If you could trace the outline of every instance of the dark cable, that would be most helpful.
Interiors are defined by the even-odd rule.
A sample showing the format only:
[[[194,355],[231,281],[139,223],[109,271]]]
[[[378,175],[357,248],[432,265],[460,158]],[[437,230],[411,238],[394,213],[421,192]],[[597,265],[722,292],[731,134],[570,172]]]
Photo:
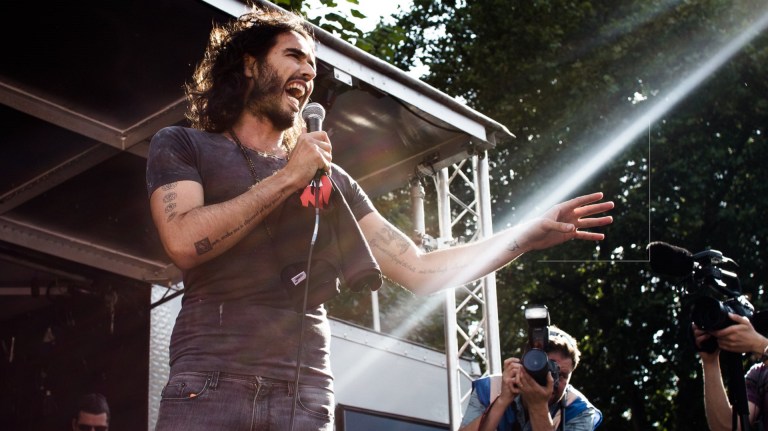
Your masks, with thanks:
[[[291,411],[290,425],[289,430],[293,431],[294,427],[295,412],[299,395],[299,384],[301,364],[301,358],[303,351],[303,346],[304,328],[309,286],[311,272],[311,265],[313,252],[319,229],[320,183],[320,179],[313,179],[311,185],[314,189],[315,195],[315,223],[309,249],[306,273],[305,287],[303,301],[299,319],[300,319],[300,324],[296,366],[293,404]]]

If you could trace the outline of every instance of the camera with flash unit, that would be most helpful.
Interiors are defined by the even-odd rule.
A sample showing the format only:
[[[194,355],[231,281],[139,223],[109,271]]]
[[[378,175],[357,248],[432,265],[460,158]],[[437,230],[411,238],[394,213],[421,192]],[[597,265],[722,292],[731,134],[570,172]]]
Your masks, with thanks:
[[[549,359],[547,352],[547,348],[549,344],[549,331],[550,319],[547,307],[543,305],[532,305],[525,309],[525,318],[528,324],[528,343],[522,358],[522,365],[526,372],[530,375],[542,386],[546,386],[547,382],[547,374],[551,374],[556,386],[559,379],[559,366],[556,362]]]

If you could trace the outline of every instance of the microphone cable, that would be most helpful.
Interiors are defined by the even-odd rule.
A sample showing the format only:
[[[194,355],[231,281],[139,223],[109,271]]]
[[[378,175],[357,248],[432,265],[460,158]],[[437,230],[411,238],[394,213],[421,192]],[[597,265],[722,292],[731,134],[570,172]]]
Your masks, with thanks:
[[[297,353],[293,403],[291,411],[289,431],[293,431],[294,425],[295,413],[299,396],[299,385],[301,365],[301,358],[303,351],[303,347],[304,329],[309,286],[311,271],[311,263],[315,244],[318,236],[320,215],[319,203],[320,195],[320,181],[319,176],[312,180],[311,184],[314,189],[315,199],[315,220],[313,232],[309,247],[304,294],[302,306],[300,313],[299,336]]]

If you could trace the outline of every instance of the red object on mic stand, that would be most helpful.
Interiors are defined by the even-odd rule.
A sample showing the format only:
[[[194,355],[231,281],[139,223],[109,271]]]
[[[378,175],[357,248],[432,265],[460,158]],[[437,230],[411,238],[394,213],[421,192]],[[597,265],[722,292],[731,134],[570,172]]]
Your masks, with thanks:
[[[302,206],[307,207],[311,204],[314,207],[322,209],[329,203],[332,187],[330,180],[327,175],[321,175],[319,180],[314,179],[303,191],[300,198],[301,200]],[[317,202],[315,198],[315,188],[317,183],[320,191]]]

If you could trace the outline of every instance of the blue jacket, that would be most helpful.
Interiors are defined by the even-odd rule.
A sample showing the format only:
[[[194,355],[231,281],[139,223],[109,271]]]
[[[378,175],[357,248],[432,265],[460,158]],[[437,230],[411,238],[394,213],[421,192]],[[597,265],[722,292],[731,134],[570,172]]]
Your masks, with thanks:
[[[565,408],[564,414],[565,418],[564,427],[567,426],[568,422],[586,410],[589,409],[593,410],[592,419],[592,430],[596,429],[602,421],[602,413],[593,405],[589,401],[585,396],[569,384],[566,388],[570,403]],[[473,389],[483,405],[488,406],[490,403],[491,386],[490,388],[491,377],[484,377],[473,381]],[[503,418],[500,422],[497,428],[500,431],[511,431],[516,421],[516,407],[520,401],[518,397],[506,410]],[[574,396],[577,397],[572,401],[569,399]]]

